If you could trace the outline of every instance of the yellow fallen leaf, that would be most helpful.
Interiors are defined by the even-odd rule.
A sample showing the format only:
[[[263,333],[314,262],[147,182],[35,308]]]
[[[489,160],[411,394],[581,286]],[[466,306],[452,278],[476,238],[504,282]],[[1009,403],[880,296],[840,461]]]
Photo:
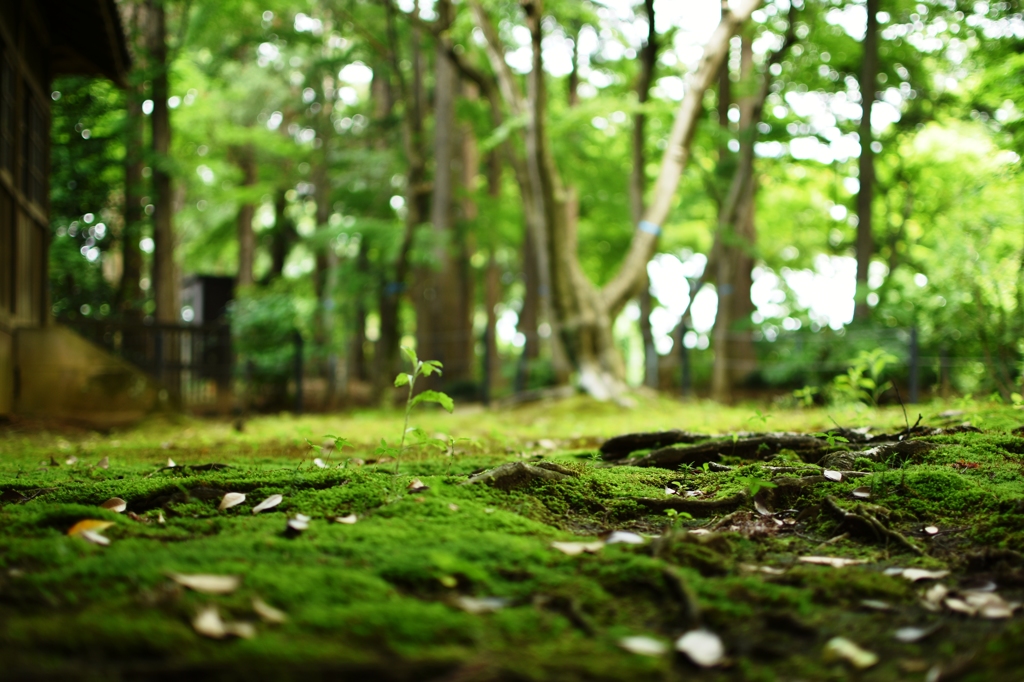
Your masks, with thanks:
[[[240,586],[241,580],[238,576],[203,574],[190,574],[168,573],[169,577],[178,584],[198,592],[209,594],[228,594],[235,591]]]
[[[87,519],[80,521],[72,526],[67,532],[67,536],[74,536],[89,531],[96,533],[101,532],[111,526],[115,525],[113,522],[100,520]]]

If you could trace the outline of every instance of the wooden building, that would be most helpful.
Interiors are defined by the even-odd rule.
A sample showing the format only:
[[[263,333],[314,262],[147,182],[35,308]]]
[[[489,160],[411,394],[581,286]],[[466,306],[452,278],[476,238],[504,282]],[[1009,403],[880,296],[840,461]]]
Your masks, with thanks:
[[[96,399],[96,372],[107,377],[128,371],[98,350],[52,324],[48,297],[49,185],[51,81],[56,75],[77,74],[104,76],[123,86],[130,60],[115,0],[0,0],[0,415],[54,411],[54,416],[61,416],[61,412]]]

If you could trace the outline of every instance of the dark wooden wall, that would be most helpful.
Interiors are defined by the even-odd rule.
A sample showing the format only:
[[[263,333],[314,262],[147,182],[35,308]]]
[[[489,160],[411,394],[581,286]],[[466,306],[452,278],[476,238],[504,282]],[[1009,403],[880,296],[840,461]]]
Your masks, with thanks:
[[[47,291],[49,136],[49,38],[45,23],[32,2],[4,0],[0,4],[0,415],[10,412],[14,395],[13,335],[15,328],[47,325],[49,305]]]

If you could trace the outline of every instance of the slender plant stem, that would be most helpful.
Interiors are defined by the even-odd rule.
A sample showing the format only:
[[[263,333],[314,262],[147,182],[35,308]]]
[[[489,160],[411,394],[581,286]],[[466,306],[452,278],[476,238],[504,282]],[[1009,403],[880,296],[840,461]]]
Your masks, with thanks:
[[[400,463],[408,430],[409,418],[412,404],[413,393],[416,377],[418,373],[418,368],[414,368],[414,371],[409,382],[409,388],[405,412],[404,423],[399,451],[396,457],[396,475],[399,473]]]

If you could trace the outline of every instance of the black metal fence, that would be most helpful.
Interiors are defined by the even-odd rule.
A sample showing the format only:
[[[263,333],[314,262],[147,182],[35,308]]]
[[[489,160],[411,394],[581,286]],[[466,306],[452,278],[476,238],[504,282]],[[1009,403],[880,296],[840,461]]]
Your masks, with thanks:
[[[234,357],[230,327],[226,324],[198,325],[150,324],[115,322],[88,319],[65,322],[85,338],[130,362],[157,381],[167,393],[167,397],[174,406],[197,411],[217,411],[226,412],[232,409],[234,400]]]

